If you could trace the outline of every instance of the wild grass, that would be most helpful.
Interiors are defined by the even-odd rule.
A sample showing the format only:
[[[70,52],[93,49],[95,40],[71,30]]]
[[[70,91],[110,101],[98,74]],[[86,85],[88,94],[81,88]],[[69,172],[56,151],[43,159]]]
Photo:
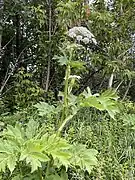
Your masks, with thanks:
[[[86,174],[75,179],[98,180],[135,180],[135,131],[129,127],[124,125],[123,120],[119,115],[116,119],[112,119],[105,114],[94,110],[88,109],[83,109],[74,119],[70,128],[66,132],[65,130],[65,135],[70,141],[75,142],[86,143],[87,147],[96,149],[99,153],[98,158],[99,162],[98,166],[92,173],[91,178]]]

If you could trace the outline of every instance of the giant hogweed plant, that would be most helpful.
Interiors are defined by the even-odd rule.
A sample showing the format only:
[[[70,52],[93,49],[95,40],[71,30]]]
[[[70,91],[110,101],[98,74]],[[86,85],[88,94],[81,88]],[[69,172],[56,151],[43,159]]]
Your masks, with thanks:
[[[75,171],[81,170],[82,171],[86,171],[90,174],[93,167],[97,165],[98,162],[96,156],[98,152],[94,149],[88,149],[85,145],[76,143],[71,145],[62,135],[63,130],[78,112],[81,108],[86,107],[91,107],[99,109],[101,111],[107,111],[113,119],[115,115],[119,110],[117,102],[118,97],[113,90],[109,90],[101,94],[92,94],[89,87],[83,92],[79,96],[75,96],[72,92],[75,85],[80,78],[80,77],[72,73],[73,68],[83,68],[84,63],[79,61],[75,61],[74,56],[75,51],[79,48],[82,48],[82,46],[75,43],[68,43],[65,49],[60,48],[60,55],[55,57],[54,59],[58,59],[59,64],[67,69],[65,70],[64,87],[64,92],[60,92],[59,95],[63,97],[63,101],[56,107],[45,102],[41,102],[35,105],[38,111],[40,116],[44,116],[50,120],[55,115],[59,117],[56,121],[56,131],[53,133],[46,132],[45,129],[44,124],[40,125],[32,119],[24,128],[24,125],[17,123],[15,127],[8,124],[6,130],[3,131],[1,135],[0,148],[0,169],[2,172],[6,172],[8,168],[11,173],[11,179],[33,179],[33,174],[36,173],[35,179],[53,180],[68,180],[68,176],[67,172],[69,168]],[[23,170],[24,166],[31,169],[31,173],[26,174]],[[90,36],[87,36],[85,40],[89,41]],[[20,172],[14,177],[15,171]]]

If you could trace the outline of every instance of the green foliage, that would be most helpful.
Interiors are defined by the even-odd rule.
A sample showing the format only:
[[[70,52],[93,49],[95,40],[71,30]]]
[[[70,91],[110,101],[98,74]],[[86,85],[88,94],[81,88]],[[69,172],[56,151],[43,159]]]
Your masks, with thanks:
[[[15,108],[16,109],[22,109],[27,107],[40,100],[42,100],[43,94],[44,93],[43,89],[42,89],[36,84],[37,83],[32,81],[32,74],[30,73],[25,73],[23,68],[15,76],[15,81],[11,91],[9,89],[9,92],[5,95],[4,100],[4,101],[8,101],[10,106],[9,108],[11,109]]]
[[[81,18],[81,6],[82,0],[78,0],[75,2],[74,2],[70,0],[66,0],[66,2],[62,2],[62,1],[58,3],[57,7],[57,11],[62,15],[58,17],[58,22],[61,23],[62,23],[63,27],[67,28],[69,26],[70,28],[73,24],[74,22],[74,24],[78,22],[76,21]],[[72,13],[73,11],[74,13],[74,14]]]
[[[70,145],[65,139],[61,138],[55,134],[50,135],[48,134],[43,134],[41,133],[39,127],[38,129],[39,124],[34,121],[30,121],[26,126],[26,128],[24,128],[20,125],[18,124],[14,127],[10,125],[8,125],[6,130],[2,133],[2,137],[0,147],[0,170],[4,172],[5,172],[8,167],[11,173],[12,173],[16,167],[19,162],[25,161],[27,166],[31,166],[31,173],[39,169],[37,168],[42,168],[42,163],[50,162],[53,160],[54,167],[61,168],[59,167],[65,166],[67,170],[69,166],[70,167],[74,167],[79,166],[82,170],[90,172],[90,170],[93,166],[97,164],[97,160],[96,157],[97,151],[95,150],[89,150],[85,148],[87,147],[82,146],[81,151],[82,156],[78,163],[73,163],[78,161],[78,159],[80,156],[79,152],[76,151],[80,149],[78,145]],[[83,162],[83,165],[80,163]],[[89,159],[89,161],[86,160]]]
[[[56,174],[48,176],[45,180],[68,180],[68,177],[65,171],[62,170],[60,175]]]
[[[112,87],[119,91],[119,96],[124,94],[133,98],[131,91],[134,92],[134,34],[135,30],[134,15],[134,0],[106,1],[101,0],[88,2],[81,0],[74,1],[68,0],[62,1],[58,0],[48,1],[38,0],[40,1],[5,0],[1,17],[2,27],[2,38],[0,38],[0,85],[1,95],[0,104],[1,108],[0,127],[1,134],[0,149],[0,179],[25,180],[81,180],[79,179],[121,180],[134,179],[134,158],[135,154],[134,141],[134,131],[135,125],[134,120],[135,109],[133,103],[129,102],[122,102],[124,108],[119,107],[118,96],[114,90],[103,91],[108,88],[108,82],[111,78],[113,72]],[[95,35],[97,43],[89,42],[87,45],[77,38],[67,37],[69,28],[76,27],[85,27]],[[57,98],[57,91],[55,94],[55,89],[60,90]]]
[[[93,170],[93,165],[97,165],[97,162],[95,156],[97,155],[97,151],[93,149],[86,149],[86,146],[85,145],[81,145],[77,144],[78,145],[73,146],[72,151],[74,155],[73,154],[72,163],[76,166],[78,166],[85,170],[86,169],[90,174],[91,172],[92,168]]]
[[[118,97],[114,91],[110,90],[105,91],[105,92],[100,95],[98,94],[92,95],[90,90],[88,87],[86,92],[85,90],[82,94],[85,98],[81,103],[81,106],[84,107],[94,107],[102,111],[102,110],[106,110],[113,119],[114,117],[114,115],[119,112],[119,107],[117,102],[115,101],[119,98]]]
[[[134,179],[135,175],[134,170],[134,164],[135,166],[134,159],[135,154],[134,139],[134,130],[131,129],[132,126],[126,125],[122,125],[125,123],[124,118],[118,115],[116,119],[109,118],[105,113],[102,113],[96,110],[84,108],[75,116],[71,124],[69,129],[65,132],[65,136],[72,142],[80,143],[81,142],[85,143],[88,147],[92,147],[97,149],[99,153],[98,154],[98,160],[99,158],[98,165],[94,169],[90,175],[90,176],[85,175],[80,172],[79,173],[80,178],[85,179],[93,179],[93,180],[98,178],[102,180],[113,179],[119,180]],[[79,178],[75,178],[78,180]],[[71,176],[74,177],[74,175]]]
[[[54,114],[56,110],[55,111],[56,108],[52,105],[48,105],[50,104],[43,102],[41,102],[33,106],[36,107],[38,109],[40,117],[41,116],[45,116],[43,115],[50,116],[52,115],[50,114]]]
[[[132,129],[135,130],[135,114],[125,114],[121,117],[124,122],[124,125],[128,126]]]

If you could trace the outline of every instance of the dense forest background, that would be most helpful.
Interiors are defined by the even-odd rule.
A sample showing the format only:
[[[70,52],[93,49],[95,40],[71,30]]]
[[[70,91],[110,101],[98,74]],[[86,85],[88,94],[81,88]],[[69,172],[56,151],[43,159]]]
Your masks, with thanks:
[[[90,179],[97,180],[135,180],[135,174],[135,92],[135,0],[62,0],[0,0],[0,127],[1,131],[0,154],[0,161],[1,179],[6,180],[42,180],[86,180]],[[56,152],[43,148],[43,141],[50,145],[50,149],[52,148],[51,144],[58,145]],[[73,29],[83,27],[84,32],[76,31],[81,34],[74,34]],[[69,159],[69,154],[74,154],[78,159]],[[73,146],[70,153],[65,155],[69,150],[70,145]],[[84,37],[91,33],[91,37]]]

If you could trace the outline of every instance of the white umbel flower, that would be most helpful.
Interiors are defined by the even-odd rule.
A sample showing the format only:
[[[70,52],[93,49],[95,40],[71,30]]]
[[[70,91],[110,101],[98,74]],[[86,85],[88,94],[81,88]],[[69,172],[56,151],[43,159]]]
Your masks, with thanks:
[[[75,33],[71,31],[71,32],[68,33],[68,36],[72,38],[76,37],[76,34]]]
[[[75,36],[78,41],[88,42],[89,39],[89,42],[94,42],[92,43],[97,44],[97,42],[94,36],[86,27],[81,26],[79,27],[74,27],[69,30],[68,34],[71,38],[71,34],[73,39]],[[86,38],[88,39],[85,39]]]
[[[88,44],[90,40],[88,40],[90,39],[86,37],[83,39],[81,40],[86,44]]]
[[[83,37],[81,35],[77,35],[76,37],[77,41],[81,42],[79,41],[81,41]]]

